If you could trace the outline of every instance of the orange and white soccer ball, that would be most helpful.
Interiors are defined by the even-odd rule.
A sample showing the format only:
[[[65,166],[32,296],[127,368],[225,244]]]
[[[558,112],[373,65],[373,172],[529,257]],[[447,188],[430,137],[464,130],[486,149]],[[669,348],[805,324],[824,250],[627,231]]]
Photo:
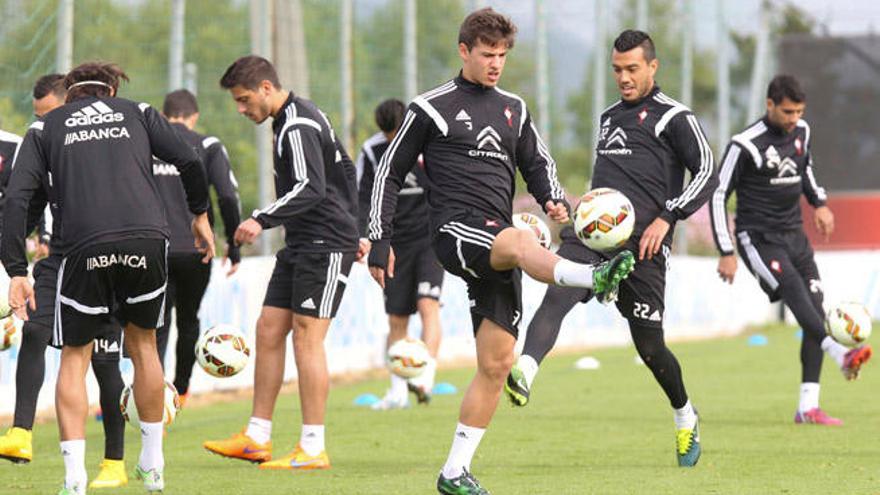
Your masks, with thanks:
[[[164,381],[163,416],[162,423],[167,427],[173,423],[181,407],[181,402],[177,390],[171,382]],[[140,424],[132,385],[127,385],[123,390],[120,399],[120,409],[125,420],[134,427],[138,428]]]
[[[587,247],[595,251],[606,252],[622,247],[632,234],[635,223],[635,210],[627,197],[618,191],[610,188],[598,188],[590,191],[584,195],[575,210],[574,229],[577,236]]]
[[[421,340],[408,337],[395,342],[389,347],[387,352],[386,363],[390,371],[396,375],[407,379],[419,376],[426,368],[431,357],[427,347]]]
[[[537,216],[530,213],[518,213],[513,215],[513,226],[518,229],[529,230],[534,233],[542,247],[549,249],[552,241],[550,231],[546,223]]]
[[[848,347],[855,347],[861,345],[870,337],[872,329],[872,318],[866,307],[856,302],[843,302],[837,304],[829,309],[826,315],[826,332],[837,342]]]
[[[197,360],[201,367],[209,374],[216,377],[230,377],[239,373],[245,368],[249,360],[250,352],[246,339],[240,330],[233,326],[225,324],[221,324],[208,329],[199,339],[196,344],[195,351]]]
[[[21,339],[23,322],[12,315],[10,308],[4,301],[0,306],[0,332],[0,351],[4,351],[9,349],[18,345]]]

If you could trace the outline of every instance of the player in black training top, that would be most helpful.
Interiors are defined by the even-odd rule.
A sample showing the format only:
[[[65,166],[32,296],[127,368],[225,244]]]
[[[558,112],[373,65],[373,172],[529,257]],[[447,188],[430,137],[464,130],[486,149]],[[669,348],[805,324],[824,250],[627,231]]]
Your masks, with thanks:
[[[693,466],[699,459],[700,451],[697,415],[688,399],[678,361],[665,344],[663,326],[665,278],[675,222],[688,217],[705,203],[718,183],[711,150],[696,117],[689,109],[662,93],[653,79],[658,66],[653,42],[646,32],[626,30],[614,42],[612,65],[622,99],[602,113],[591,188],[608,187],[621,191],[632,203],[637,216],[634,231],[625,247],[640,253],[633,275],[622,283],[617,308],[627,320],[636,349],[670,400],[677,430],[677,456],[680,466]],[[505,392],[515,405],[524,406],[540,363],[555,343],[563,318],[579,302],[587,302],[594,294],[588,290],[550,287],[529,326],[523,352],[506,383]],[[558,252],[560,256],[586,263],[602,259],[604,255],[590,250],[579,241],[570,227],[561,232],[563,243]],[[683,187],[685,170],[690,171],[692,179]]]
[[[20,136],[4,130],[0,129],[0,221],[2,221],[3,206],[5,203],[5,190],[10,178],[13,163],[22,140]]]
[[[171,232],[168,262],[168,287],[164,322],[157,332],[158,348],[163,366],[170,327],[172,307],[176,310],[177,343],[174,385],[185,403],[195,358],[195,345],[200,333],[199,308],[210,279],[211,265],[202,263],[200,253],[196,250],[191,229],[192,215],[187,208],[185,194],[177,168],[154,157],[153,170],[165,210]],[[236,181],[233,175],[226,150],[218,138],[197,133],[193,130],[199,119],[198,103],[194,95],[182,88],[167,94],[163,104],[163,114],[181,136],[200,156],[209,183],[215,190],[226,234],[226,258],[231,265],[226,275],[230,276],[237,270],[240,259],[239,247],[234,244],[234,232],[240,221],[240,207]],[[213,206],[209,201],[208,218],[213,229]]]
[[[45,371],[45,351],[51,340],[55,317],[57,277],[62,261],[62,256],[48,253],[46,248],[46,254],[37,261],[34,267],[36,310],[28,312],[29,319],[24,323],[16,370],[16,395],[13,427],[0,439],[0,457],[16,463],[27,463],[33,459],[32,432],[39,392],[43,384]],[[98,474],[90,484],[89,488],[114,488],[127,484],[127,473],[124,463],[124,421],[119,406],[120,396],[124,386],[119,367],[121,348],[121,326],[115,320],[107,324],[95,341],[91,362],[99,387],[105,443],[104,456]],[[66,94],[63,74],[49,74],[38,79],[33,90],[34,115],[39,119],[49,112],[63,105]],[[46,194],[35,194],[30,200],[29,227],[38,213],[46,209],[47,199]],[[46,235],[52,230],[50,224]]]
[[[164,488],[162,443],[164,382],[155,343],[155,329],[161,319],[166,281],[167,226],[152,171],[152,154],[178,166],[187,194],[189,209],[197,216],[192,230],[205,252],[205,263],[213,256],[213,240],[205,211],[207,204],[207,183],[197,155],[182,141],[167,121],[151,106],[115,97],[120,79],[128,79],[117,65],[96,62],[79,65],[66,76],[67,103],[31,126],[22,145],[10,183],[0,256],[11,279],[9,302],[18,317],[28,320],[27,307],[36,310],[35,292],[28,281],[25,240],[28,203],[41,190],[56,207],[51,252],[63,257],[58,275],[53,345],[63,346],[56,395],[56,406],[66,471],[64,493],[85,493],[87,477],[84,461],[87,400],[84,377],[90,362],[93,341],[115,316],[125,323],[125,343],[135,367],[134,389],[142,437],[142,449],[136,472],[148,491],[160,491]]]
[[[569,207],[557,178],[556,166],[533,124],[522,97],[497,89],[508,51],[513,45],[516,28],[509,19],[488,7],[471,13],[461,24],[458,47],[463,69],[456,78],[415,98],[410,104],[399,131],[380,161],[372,193],[369,232],[372,248],[369,258],[371,275],[383,287],[386,273],[394,275],[396,254],[392,248],[394,212],[406,178],[421,153],[430,184],[428,192],[429,217],[433,247],[444,268],[467,282],[477,350],[477,373],[464,397],[450,454],[436,484],[440,493],[486,493],[469,471],[471,459],[493,415],[510,367],[521,314],[521,269],[540,282],[570,286],[593,287],[604,296],[611,297],[632,268],[634,256],[628,251],[600,268],[564,260],[540,246],[534,233],[512,227],[512,202],[517,168],[522,174],[530,192],[554,221],[569,222]]]
[[[285,226],[285,246],[278,254],[256,330],[256,362],[252,416],[245,431],[225,440],[204,442],[205,449],[223,456],[262,463],[260,469],[310,470],[330,468],[324,440],[324,420],[329,389],[329,378],[323,341],[342,298],[351,266],[358,252],[356,171],[344,148],[338,143],[329,120],[315,104],[282,88],[275,69],[269,61],[257,56],[247,56],[234,61],[219,82],[223,88],[230,91],[239,112],[258,124],[272,116],[274,136],[273,149],[276,201],[254,212],[235,232],[235,242],[252,243],[264,229]],[[298,375],[299,394],[302,412],[301,440],[290,454],[271,460],[271,418],[283,378],[286,342],[291,330]]]
[[[809,124],[802,118],[806,103],[806,96],[795,77],[779,74],[768,85],[766,115],[732,137],[721,163],[720,183],[712,198],[711,215],[716,244],[721,255],[717,270],[722,280],[732,283],[737,269],[734,243],[728,229],[726,202],[731,193],[737,192],[735,225],[736,249],[771,301],[782,300],[789,308],[804,331],[800,354],[802,370],[799,403],[794,419],[795,423],[839,425],[842,421],[829,415],[819,407],[819,383],[824,351],[831,356],[849,381],[857,378],[860,368],[872,356],[871,346],[865,345],[850,350],[826,335],[823,304],[824,294],[812,248],[804,232],[800,204],[802,194],[814,208],[815,225],[821,234],[830,237],[834,227],[833,213],[826,205],[826,193],[816,182],[813,170]]]
[[[440,308],[439,300],[445,272],[431,246],[426,197],[427,179],[422,164],[417,164],[407,176],[400,191],[394,219],[392,245],[396,254],[396,264],[393,277],[385,276],[385,308],[389,318],[389,332],[386,346],[406,337],[410,315],[418,311],[422,325],[421,339],[426,345],[431,357],[424,371],[417,377],[408,380],[391,373],[391,386],[383,399],[371,406],[375,411],[408,407],[408,390],[414,392],[419,403],[429,403],[436,373],[436,358],[441,339]],[[380,131],[366,140],[356,163],[359,179],[359,224],[363,242],[368,242],[366,231],[370,209],[370,201],[377,166],[403,121],[405,106],[400,100],[390,99],[381,103],[375,110],[375,120]]]

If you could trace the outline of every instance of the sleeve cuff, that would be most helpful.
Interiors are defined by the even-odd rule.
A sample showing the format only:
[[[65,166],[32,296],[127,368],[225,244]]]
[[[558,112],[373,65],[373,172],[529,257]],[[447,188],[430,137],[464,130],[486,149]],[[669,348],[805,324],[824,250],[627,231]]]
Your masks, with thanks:
[[[671,211],[667,210],[665,210],[660,214],[660,218],[661,218],[671,225],[677,221],[678,219],[675,213]]]
[[[380,240],[375,242],[374,240],[368,258],[368,267],[376,267],[385,269],[387,265],[390,252],[390,242],[386,240]]]
[[[255,210],[254,213],[251,218],[253,218],[264,230],[267,229],[271,228],[271,226],[269,222],[259,214],[257,210]]]

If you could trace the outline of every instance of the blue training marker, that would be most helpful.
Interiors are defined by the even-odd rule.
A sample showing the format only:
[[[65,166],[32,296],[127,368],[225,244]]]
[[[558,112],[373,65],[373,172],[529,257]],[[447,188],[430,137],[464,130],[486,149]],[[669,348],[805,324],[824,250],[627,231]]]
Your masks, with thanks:
[[[432,390],[432,394],[437,395],[452,395],[457,393],[457,388],[453,385],[446,382],[436,383]]]
[[[372,405],[380,400],[376,395],[367,393],[357,396],[354,400],[354,405],[359,406],[367,406],[367,407]]]
[[[795,331],[794,337],[799,340],[803,340],[803,329],[799,328]]]
[[[747,344],[750,346],[766,346],[769,341],[766,335],[760,334],[755,334],[748,337]]]

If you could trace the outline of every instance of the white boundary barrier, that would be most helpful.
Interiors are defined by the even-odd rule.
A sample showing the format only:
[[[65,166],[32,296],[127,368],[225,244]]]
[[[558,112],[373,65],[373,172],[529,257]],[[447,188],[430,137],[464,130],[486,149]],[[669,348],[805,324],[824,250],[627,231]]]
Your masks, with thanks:
[[[665,327],[669,340],[708,338],[739,333],[746,325],[770,321],[776,313],[742,263],[733,286],[723,284],[716,275],[717,258],[673,256],[667,278]],[[382,366],[384,345],[388,329],[381,290],[370,278],[364,265],[355,263],[339,312],[331,327],[326,342],[331,373],[356,372]],[[242,328],[253,344],[254,329],[274,260],[270,257],[245,258],[236,275],[228,279],[217,263],[200,312],[203,329],[219,323],[229,323]],[[828,301],[852,300],[865,303],[874,315],[880,315],[880,251],[818,253],[817,258]],[[605,307],[593,301],[586,305],[578,304],[565,320],[556,346],[569,348],[627,345],[630,339],[626,324],[614,307]],[[441,314],[443,337],[440,353],[440,362],[474,356],[473,337],[466,289],[461,279],[447,274],[444,285]],[[14,408],[14,374],[19,350],[15,348],[0,354],[0,415],[11,415]],[[218,379],[209,376],[196,366],[191,387],[192,392],[241,388],[252,386],[253,366],[249,365],[244,372],[232,378]],[[529,321],[543,298],[545,286],[525,277],[523,285],[523,321],[521,325],[520,346]],[[39,397],[38,410],[52,407],[59,352],[49,348],[46,361],[46,378]],[[175,332],[168,346],[166,374],[173,378]],[[290,345],[285,370],[285,379],[295,378],[296,372]],[[88,386],[91,402],[97,402],[98,394],[94,377],[90,373]],[[420,324],[415,316],[411,321],[410,332],[417,335]],[[130,377],[131,363],[123,359],[122,372]],[[3,293],[7,282],[0,281]]]

